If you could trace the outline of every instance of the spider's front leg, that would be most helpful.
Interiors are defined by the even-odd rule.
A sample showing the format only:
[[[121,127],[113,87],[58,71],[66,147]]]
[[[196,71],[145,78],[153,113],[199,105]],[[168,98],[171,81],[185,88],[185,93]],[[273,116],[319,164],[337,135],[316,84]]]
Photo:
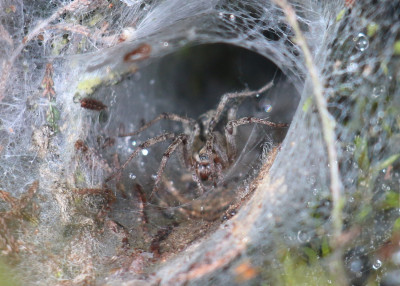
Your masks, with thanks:
[[[150,121],[146,123],[140,128],[137,130],[133,132],[121,134],[118,135],[118,137],[125,137],[137,135],[144,131],[156,123],[161,120],[168,120],[178,122],[180,122],[185,125],[192,125],[196,123],[193,119],[183,116],[178,115],[173,113],[167,113],[165,112],[160,114],[156,117]]]
[[[215,114],[211,120],[208,127],[209,131],[207,132],[212,133],[215,127],[219,121],[222,114],[226,106],[230,100],[237,98],[243,98],[255,96],[264,92],[271,88],[273,85],[273,81],[272,81],[267,84],[259,89],[260,90],[252,91],[246,91],[235,93],[228,93],[223,95],[217,107]]]
[[[225,128],[225,134],[227,146],[228,159],[230,163],[231,162],[236,158],[237,152],[236,144],[235,139],[237,127],[242,125],[254,123],[261,124],[273,127],[279,127],[277,128],[288,127],[289,125],[290,124],[282,123],[276,123],[263,119],[252,117],[244,117],[236,120],[230,120],[227,124]]]
[[[136,149],[129,157],[122,166],[118,169],[105,180],[105,182],[109,182],[110,181],[116,177],[122,172],[132,159],[136,157],[142,150],[147,148],[155,144],[166,141],[167,140],[172,139],[176,137],[176,135],[172,133],[165,133],[163,134],[149,139],[140,144]]]

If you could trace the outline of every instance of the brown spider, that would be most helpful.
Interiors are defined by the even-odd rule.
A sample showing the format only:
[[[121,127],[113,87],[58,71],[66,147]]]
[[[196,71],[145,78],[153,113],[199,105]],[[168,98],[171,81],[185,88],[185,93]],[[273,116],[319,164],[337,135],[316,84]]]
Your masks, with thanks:
[[[235,119],[237,108],[236,104],[227,111],[227,123],[224,129],[224,135],[215,129],[217,125],[221,120],[225,108],[230,100],[244,98],[258,95],[272,87],[273,83],[272,81],[256,91],[247,91],[236,93],[228,93],[222,96],[216,110],[212,110],[200,116],[198,120],[170,113],[162,113],[152,120],[143,125],[141,128],[134,132],[119,135],[119,137],[132,136],[139,134],[157,122],[163,119],[180,122],[184,125],[184,132],[178,135],[171,133],[165,133],[147,140],[140,144],[121,167],[106,179],[107,182],[117,177],[133,158],[139,154],[142,150],[158,143],[168,140],[172,140],[172,142],[164,153],[156,175],[153,190],[149,198],[158,190],[161,182],[165,185],[165,181],[162,177],[167,162],[171,155],[180,147],[179,151],[185,166],[190,171],[193,180],[197,185],[202,194],[207,187],[216,188],[223,178],[223,171],[233,165],[237,156],[235,137],[237,127],[246,124],[255,123],[267,125],[273,127],[287,127],[289,124],[281,123],[275,123],[262,118],[246,117]]]

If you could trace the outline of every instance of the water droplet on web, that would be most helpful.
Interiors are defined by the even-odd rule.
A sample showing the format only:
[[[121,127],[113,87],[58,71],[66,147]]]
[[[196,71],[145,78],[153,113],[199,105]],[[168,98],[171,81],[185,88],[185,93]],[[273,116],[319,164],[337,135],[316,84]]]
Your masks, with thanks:
[[[374,263],[372,267],[374,267],[372,268],[376,270],[379,269],[382,265],[382,263],[378,258]]]
[[[374,87],[372,91],[372,96],[376,98],[377,98],[385,94],[386,90],[385,86],[376,86],[378,87]]]
[[[146,149],[143,149],[141,152],[143,156],[147,156],[149,153],[150,152]]]
[[[136,175],[132,174],[134,173],[129,173],[129,177],[131,180],[135,180],[136,179]]]
[[[273,107],[269,104],[267,104],[263,106],[263,108],[264,112],[268,113],[271,112],[272,108]]]
[[[349,73],[353,73],[357,71],[358,67],[358,64],[353,62],[349,64],[347,68],[347,72]]]
[[[157,175],[155,174],[154,174],[150,176],[153,178],[151,179],[156,180],[157,179]]]
[[[231,14],[229,17],[230,21],[234,22],[236,19],[235,15]]]
[[[219,12],[218,14],[220,19],[221,17],[221,20],[224,16],[224,13],[222,12]]]
[[[366,50],[369,46],[369,42],[368,38],[365,34],[361,33],[358,34],[358,35],[353,38],[353,40],[355,43],[355,45],[356,49],[362,52]]]
[[[309,175],[306,179],[308,183],[312,185],[316,183],[316,177],[312,175],[310,177]]]
[[[298,230],[297,238],[300,243],[302,243],[309,242],[311,238],[310,239],[310,235],[306,232],[300,230],[299,232]]]
[[[351,272],[359,274],[363,268],[363,265],[361,260],[356,258],[354,258],[353,262],[352,260],[349,266]]]
[[[131,143],[132,146],[136,146],[137,144],[137,143],[134,139]]]
[[[164,47],[168,47],[169,43],[168,42],[164,42],[163,45]]]
[[[354,153],[355,149],[355,145],[351,143],[346,146],[346,151],[350,153]]]

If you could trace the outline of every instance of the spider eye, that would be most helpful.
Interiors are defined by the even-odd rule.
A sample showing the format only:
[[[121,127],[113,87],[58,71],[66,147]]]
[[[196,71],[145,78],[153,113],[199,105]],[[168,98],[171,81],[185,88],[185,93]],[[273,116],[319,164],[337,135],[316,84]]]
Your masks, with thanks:
[[[208,161],[209,159],[207,155],[200,155],[199,157],[200,161]]]

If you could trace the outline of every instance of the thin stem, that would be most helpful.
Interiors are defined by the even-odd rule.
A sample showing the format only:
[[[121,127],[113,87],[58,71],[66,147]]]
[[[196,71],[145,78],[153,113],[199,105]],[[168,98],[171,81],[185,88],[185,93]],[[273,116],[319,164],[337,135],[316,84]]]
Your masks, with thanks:
[[[339,171],[337,153],[335,146],[335,120],[330,114],[327,108],[327,103],[323,95],[323,88],[319,76],[318,70],[313,61],[313,58],[309,49],[305,38],[302,33],[297,20],[296,14],[290,4],[285,0],[273,0],[277,5],[281,7],[286,15],[288,21],[294,30],[296,37],[296,42],[302,50],[304,55],[305,61],[313,86],[314,95],[318,111],[322,121],[323,135],[327,149],[328,155],[331,182],[330,187],[332,195],[333,205],[332,215],[334,232],[334,241],[340,237],[342,230],[342,219],[341,192],[342,186]]]

